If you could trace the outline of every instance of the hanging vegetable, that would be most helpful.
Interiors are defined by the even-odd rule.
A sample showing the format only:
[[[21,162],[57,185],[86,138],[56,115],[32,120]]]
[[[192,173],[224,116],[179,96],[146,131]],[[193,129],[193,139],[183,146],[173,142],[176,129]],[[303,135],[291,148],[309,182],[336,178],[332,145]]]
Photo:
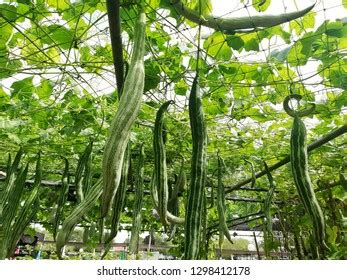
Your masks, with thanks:
[[[198,73],[194,79],[189,99],[189,113],[193,147],[191,165],[190,186],[188,192],[188,196],[185,219],[185,238],[184,259],[193,260],[198,259],[199,255],[202,229],[202,218],[204,210],[203,204],[205,193],[205,181],[207,161],[206,149],[207,145],[207,136],[201,99],[200,90],[198,83]]]
[[[224,165],[223,159],[218,154],[218,176],[217,197],[217,209],[219,221],[219,243],[220,249],[221,249],[224,239],[224,235],[228,240],[229,242],[233,244],[229,230],[229,229],[226,223],[225,214],[225,193],[224,186],[222,180],[223,174],[225,170]]]
[[[166,153],[163,135],[164,114],[167,110],[171,103],[172,105],[174,101],[168,101],[162,104],[157,113],[156,118],[154,130],[153,144],[155,161],[154,159],[155,180],[157,188],[158,198],[158,213],[160,218],[163,225],[167,225],[168,223],[166,215],[167,211],[168,197],[168,190],[166,158]]]
[[[102,256],[102,260],[106,256],[109,251],[111,247],[111,244],[113,240],[117,235],[119,227],[120,220],[121,214],[124,208],[125,197],[127,188],[128,178],[128,174],[130,162],[131,153],[130,144],[126,151],[125,159],[123,163],[121,180],[119,188],[117,190],[115,198],[113,202],[111,218],[111,231],[105,242],[105,247],[104,252]]]
[[[169,223],[180,224],[184,224],[184,219],[178,217],[169,212],[167,208],[168,204],[168,180],[167,176],[166,155],[165,145],[164,140],[163,133],[164,119],[164,115],[168,108],[170,104],[173,104],[173,101],[168,101],[163,103],[157,112],[155,124],[153,141],[154,159],[154,172],[152,178],[151,184],[152,190],[152,196],[154,203],[159,215],[161,221],[164,225],[168,225]]]
[[[269,189],[266,197],[264,201],[264,214],[266,218],[266,229],[268,234],[270,234],[271,238],[273,234],[272,231],[272,224],[271,207],[272,199],[274,194],[275,188],[275,184],[272,176],[270,170],[269,172],[268,166],[264,160],[264,165],[267,176],[269,183]]]
[[[26,228],[32,221],[39,209],[40,203],[39,199],[39,195],[42,177],[41,156],[39,152],[37,159],[35,171],[35,178],[29,197],[25,201],[23,206],[20,210],[14,222],[12,230],[11,235],[12,242],[9,248],[9,254],[13,253],[17,244],[24,232]]]
[[[313,237],[320,253],[323,257],[326,248],[325,241],[325,221],[323,213],[315,195],[308,171],[308,160],[306,138],[306,128],[304,123],[300,118],[312,113],[315,108],[314,104],[306,110],[294,110],[290,108],[289,103],[293,99],[299,102],[302,98],[302,96],[297,94],[293,94],[286,97],[283,104],[284,109],[288,115],[294,118],[290,142],[290,156],[292,173],[293,175],[295,184],[301,200],[313,224]]]
[[[142,213],[142,209],[144,190],[143,186],[144,174],[144,164],[145,158],[144,145],[142,144],[140,148],[140,153],[137,170],[135,188],[135,199],[133,211],[132,227],[131,234],[131,238],[129,244],[129,252],[134,254],[138,253],[139,236],[141,228]]]
[[[217,31],[221,31],[227,34],[233,34],[236,32],[240,33],[245,32],[254,31],[261,28],[266,28],[278,25],[287,22],[291,21],[303,16],[313,9],[316,4],[316,2],[305,9],[293,12],[283,14],[239,17],[223,18],[212,15],[206,15],[202,16],[196,11],[187,7],[187,6],[183,4],[181,0],[165,0],[173,5],[177,13],[183,16],[187,19],[198,24],[215,29]]]
[[[251,169],[252,178],[251,183],[251,188],[257,187],[256,186],[256,175],[254,165],[252,161],[245,159],[243,160],[250,165]]]
[[[77,202],[79,203],[84,200],[83,199],[85,195],[86,189],[89,188],[83,184],[89,184],[90,182],[90,170],[91,156],[93,144],[91,141],[88,146],[87,146],[82,154],[79,159],[78,162],[75,175],[75,185],[77,197]]]
[[[100,178],[92,187],[90,191],[86,196],[82,202],[76,206],[70,214],[64,221],[61,228],[58,233],[56,239],[56,248],[57,254],[59,259],[62,259],[62,249],[68,241],[69,237],[77,223],[81,220],[84,215],[85,215],[95,206],[96,202],[101,195],[102,191],[102,183]]]
[[[64,170],[62,177],[62,181],[61,188],[59,196],[55,215],[54,219],[53,230],[53,239],[56,240],[56,236],[59,228],[59,224],[61,223],[63,216],[63,212],[65,204],[67,199],[69,187],[69,164],[68,159],[64,158],[65,165]]]
[[[1,203],[0,230],[0,259],[9,258],[13,253],[18,242],[25,230],[36,214],[39,208],[39,190],[41,182],[41,158],[39,153],[37,160],[34,184],[27,199],[25,200],[24,205],[21,205],[25,184],[26,177],[28,172],[28,163],[26,167],[22,167],[18,173],[17,171],[23,151],[21,148],[17,153],[14,161],[11,166],[10,159],[8,166],[8,172],[5,185],[3,190]]]
[[[144,87],[144,80],[145,76],[144,69],[145,37],[145,28],[146,16],[143,10],[141,10],[134,31],[134,45],[132,57],[128,72],[124,84],[116,115],[112,121],[110,126],[109,135],[105,146],[102,165],[103,175],[103,187],[101,211],[101,216],[105,217],[109,210],[120,183],[122,166],[123,164],[125,151],[130,137],[131,128],[137,117],[140,109]]]

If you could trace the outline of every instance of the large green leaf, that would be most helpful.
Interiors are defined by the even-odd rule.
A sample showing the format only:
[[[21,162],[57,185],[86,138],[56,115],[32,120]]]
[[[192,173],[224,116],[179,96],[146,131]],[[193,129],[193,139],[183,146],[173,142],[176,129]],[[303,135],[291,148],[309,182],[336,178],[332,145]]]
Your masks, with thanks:
[[[259,12],[262,12],[267,10],[271,3],[271,0],[252,0],[252,4],[255,9]]]
[[[329,22],[326,27],[325,32],[328,36],[330,36],[340,38],[347,38],[347,25],[342,23],[343,22]]]
[[[226,37],[223,33],[219,32],[216,32],[207,38],[203,45],[209,55],[218,60],[228,60],[231,58],[232,52],[226,41]]]

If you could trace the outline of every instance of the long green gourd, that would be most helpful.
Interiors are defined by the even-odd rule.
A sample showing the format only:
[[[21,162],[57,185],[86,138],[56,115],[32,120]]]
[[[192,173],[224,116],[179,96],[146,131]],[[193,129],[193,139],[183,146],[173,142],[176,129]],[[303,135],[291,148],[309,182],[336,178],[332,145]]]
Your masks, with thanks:
[[[266,197],[264,201],[264,214],[266,218],[266,227],[267,233],[271,236],[273,235],[272,230],[272,224],[271,207],[272,199],[274,194],[275,188],[275,184],[272,176],[270,170],[269,172],[268,166],[264,160],[264,166],[267,176],[269,183],[269,189]]]
[[[168,225],[169,223],[180,224],[184,224],[185,220],[170,213],[167,208],[168,202],[168,188],[167,175],[166,158],[166,154],[163,133],[163,121],[164,115],[169,105],[173,103],[172,101],[168,101],[161,105],[157,113],[156,118],[154,130],[153,144],[154,156],[154,169],[151,182],[151,192],[155,208],[157,209],[161,221],[164,225]]]
[[[150,184],[151,194],[155,209],[158,209],[158,203],[159,205],[158,198],[157,188],[156,186],[154,173],[153,171],[152,179]],[[185,218],[178,217],[176,216],[172,213],[168,211],[167,210],[166,216],[169,223],[172,224],[182,225],[185,224]]]
[[[18,242],[24,232],[26,228],[30,223],[36,214],[39,208],[39,194],[42,177],[41,162],[41,157],[39,152],[36,164],[34,185],[33,186],[29,196],[25,201],[24,205],[20,210],[13,224],[11,235],[11,241],[9,245],[9,249],[7,257],[10,257],[13,253]]]
[[[212,180],[210,180],[208,181],[208,185],[210,188],[210,203],[208,207],[208,209],[212,209],[214,206],[215,200],[215,196],[214,192],[215,192]]]
[[[53,236],[54,240],[56,240],[56,236],[59,228],[59,224],[61,223],[63,216],[63,212],[65,204],[67,199],[69,187],[69,164],[68,160],[64,157],[65,168],[64,166],[64,171],[62,176],[62,180],[61,189],[57,203],[57,207],[54,219],[53,232]]]
[[[83,192],[85,196],[88,194],[92,185],[92,168],[93,160],[92,153],[90,153],[88,158],[85,164],[85,167],[84,174],[82,182],[83,186]],[[92,146],[92,143],[91,144]]]
[[[106,217],[111,205],[113,199],[119,186],[121,175],[121,171],[124,159],[124,155],[130,136],[131,128],[137,117],[140,109],[144,87],[144,80],[145,76],[144,67],[145,39],[146,17],[143,9],[139,15],[134,31],[134,47],[130,65],[124,84],[116,115],[111,122],[109,136],[106,142],[103,158],[102,168],[103,170],[103,189],[101,211],[101,216]]]
[[[62,259],[62,249],[67,242],[70,235],[77,223],[81,220],[83,216],[87,214],[93,207],[102,193],[102,179],[99,179],[92,187],[90,191],[86,196],[82,202],[76,206],[70,214],[64,221],[61,228],[58,233],[56,239],[56,248],[57,254],[59,259]]]
[[[126,192],[127,188],[128,178],[128,174],[130,162],[131,152],[130,145],[128,145],[125,157],[122,168],[122,172],[120,184],[117,190],[115,198],[113,201],[111,219],[111,231],[105,242],[104,251],[101,258],[103,259],[107,254],[111,248],[112,240],[117,236],[119,225],[121,214],[123,210],[124,206]]]
[[[286,97],[283,103],[284,109],[288,115],[294,118],[290,142],[290,156],[292,172],[294,179],[295,185],[305,209],[309,215],[313,225],[313,236],[318,249],[321,255],[323,256],[326,248],[325,241],[325,221],[323,213],[315,195],[308,171],[308,162],[306,138],[306,126],[300,118],[312,113],[315,108],[314,104],[306,110],[294,110],[289,107],[289,103],[293,98],[299,102],[303,96],[297,94],[293,94]]]
[[[203,203],[205,192],[204,186],[205,180],[207,161],[206,151],[207,143],[207,137],[200,93],[200,89],[198,85],[198,74],[196,74],[192,86],[189,99],[189,113],[193,147],[191,164],[190,187],[188,191],[188,197],[185,218],[185,236],[184,259],[192,260],[196,260],[199,256],[202,227]]]
[[[23,149],[21,148],[16,154],[16,155],[14,160],[12,164],[11,155],[9,153],[6,172],[6,178],[3,186],[0,187],[0,260],[6,258],[6,243],[5,232],[8,225],[8,220],[4,212],[5,206],[9,203],[8,199],[15,182],[16,178],[17,171],[18,165],[19,167],[20,160],[23,154]]]
[[[166,215],[167,211],[168,197],[168,183],[167,174],[166,157],[166,153],[163,135],[164,115],[170,105],[174,102],[170,100],[162,104],[159,109],[156,115],[155,125],[154,130],[153,144],[154,156],[154,162],[155,180],[157,188],[158,198],[158,213],[161,221],[163,225],[167,225],[168,223]]]
[[[8,181],[8,179],[11,169],[12,162],[11,159],[11,155],[9,152],[8,158],[6,172],[6,179],[5,184],[1,185],[0,186],[0,244],[2,244],[3,244],[4,240],[4,225],[3,208],[6,200],[5,196],[6,186],[7,186],[6,181]],[[1,249],[1,245],[0,246],[0,251]]]
[[[4,207],[8,199],[9,194],[11,190],[12,189],[16,179],[17,171],[21,159],[23,154],[23,150],[21,147],[16,154],[14,161],[11,164],[11,157],[10,153],[9,156],[7,166],[7,171],[6,178],[4,184],[4,185],[0,190],[0,218],[2,218],[2,215]],[[0,219],[1,223],[2,219]]]
[[[179,216],[179,201],[178,196],[175,192],[175,188],[177,185],[176,183],[174,187],[170,186],[169,187],[169,192],[168,211],[171,213],[176,216]],[[171,224],[171,225],[168,232],[169,236],[168,241],[173,239],[175,235],[177,227],[177,225],[175,224]]]
[[[171,187],[169,194],[168,208],[169,210],[168,211],[177,216],[178,215],[177,213],[175,214],[174,212],[177,212],[178,209],[176,209],[177,203],[178,205],[178,200],[179,194],[181,194],[185,191],[186,185],[186,176],[184,170],[184,162],[182,159],[180,171],[178,177],[177,175],[176,181],[173,187]]]
[[[84,196],[85,188],[83,183],[87,182],[86,181],[85,176],[86,171],[88,172],[87,168],[88,164],[91,159],[91,154],[93,145],[92,141],[91,143],[89,143],[80,157],[78,162],[75,174],[75,185],[77,198],[77,202],[79,203],[84,200]]]
[[[8,158],[6,166],[6,175],[4,184],[1,184],[0,187],[0,208],[2,204],[2,200],[4,199],[3,195],[3,191],[4,193],[6,187],[8,184],[10,172],[11,172],[12,160],[11,154],[9,152],[8,157]]]
[[[174,188],[173,189],[172,197],[175,198],[180,194],[178,193],[182,193],[184,192],[186,188],[186,184],[187,180],[185,171],[184,170],[184,158],[182,157],[181,161],[181,165],[180,169],[179,174],[177,177]]]
[[[3,244],[4,240],[4,224],[5,218],[3,215],[3,210],[7,201],[10,188],[11,190],[11,185],[13,184],[15,176],[16,175],[11,173],[13,173],[12,166],[13,166],[11,158],[11,154],[9,152],[8,158],[6,172],[6,177],[5,181],[3,185],[0,185],[0,251],[1,249],[1,244]],[[22,154],[22,150],[18,151],[16,157],[19,156],[18,165]]]
[[[297,254],[299,260],[303,260],[304,258],[303,253],[302,255],[302,250],[301,245],[299,241],[298,234],[298,232],[294,230],[293,233],[293,235],[294,243]]]
[[[220,239],[219,237],[220,248],[221,246],[224,238],[221,236],[225,236],[228,240],[229,242],[233,244],[233,242],[226,222],[225,215],[225,191],[222,179],[224,171],[224,164],[223,160],[219,154],[218,157],[218,176],[217,197],[217,209],[220,227],[219,228],[220,232],[219,233]]]
[[[179,217],[180,213],[179,208],[179,194],[182,194],[181,195],[185,192],[186,188],[186,180],[187,182],[186,175],[184,169],[184,158],[182,156],[181,163],[179,174],[176,178],[176,181],[174,185],[171,189],[171,193],[169,193],[168,212],[176,217]],[[176,232],[177,226],[178,225],[172,222],[168,219],[171,223],[171,225],[169,235],[169,239],[167,240],[172,240],[174,237]],[[182,220],[182,224],[184,223],[184,219],[180,219]]]
[[[2,231],[3,236],[0,245],[0,259],[3,259],[8,256],[9,252],[9,247],[11,244],[12,235],[12,231],[14,224],[15,219],[18,209],[20,205],[20,200],[25,186],[25,182],[28,170],[28,163],[26,166],[21,168],[17,175],[14,183],[8,194],[7,199],[3,208],[2,219]]]
[[[184,158],[182,157],[180,170],[179,174],[176,178],[176,182],[171,190],[171,195],[169,192],[168,211],[168,212],[173,214],[173,215],[177,217],[180,215],[179,206],[179,194],[183,194],[186,189],[186,174],[184,170]],[[172,240],[174,237],[176,232],[177,226],[175,223],[172,223],[170,229],[169,235],[169,239],[167,240]],[[184,219],[182,219],[183,224],[184,223]]]
[[[346,173],[342,173],[342,172],[339,174],[340,184],[343,188],[346,192],[347,190],[347,184]]]
[[[204,192],[203,199],[203,204],[202,209],[203,207],[202,214],[202,229],[200,239],[201,244],[200,247],[199,251],[199,255],[198,257],[203,260],[207,260],[208,258],[208,245],[209,241],[207,235],[207,227],[208,223],[207,214],[207,201],[206,192]]]
[[[270,15],[239,17],[226,18],[218,17],[211,15],[200,16],[199,13],[191,9],[186,6],[179,0],[165,0],[168,2],[173,5],[173,6],[177,12],[189,20],[195,23],[208,27],[215,29],[217,31],[221,31],[227,34],[232,34],[236,32],[240,33],[261,28],[267,28],[291,21],[303,16],[313,9],[316,4],[316,2],[307,8],[299,11],[288,13],[276,15]]]
[[[105,222],[106,218],[100,218],[98,222],[98,231],[99,239],[99,243],[104,243],[104,238],[105,238],[104,234]]]
[[[251,179],[252,177],[251,184],[251,188],[257,187],[256,186],[256,175],[254,165],[252,161],[245,159],[243,160],[248,163],[250,165],[251,169],[251,177],[252,175]]]
[[[133,254],[138,254],[139,233],[140,235],[142,216],[142,210],[144,190],[143,184],[144,178],[144,168],[145,158],[144,145],[142,144],[140,148],[140,153],[136,175],[135,190],[135,199],[133,211],[132,227],[131,232],[131,236],[129,244],[129,252]]]
[[[270,258],[270,246],[273,240],[272,221],[271,208],[271,204],[274,192],[275,186],[272,175],[271,174],[265,161],[264,160],[264,165],[267,176],[269,183],[269,189],[263,205],[263,211],[265,216],[265,220],[263,228],[264,250],[266,258]]]
[[[80,203],[84,198],[88,192],[91,186],[92,182],[92,159],[93,141],[91,141],[87,146],[82,154],[79,159],[75,175],[75,183],[77,199],[77,202]],[[87,217],[83,217],[83,220],[90,222]]]

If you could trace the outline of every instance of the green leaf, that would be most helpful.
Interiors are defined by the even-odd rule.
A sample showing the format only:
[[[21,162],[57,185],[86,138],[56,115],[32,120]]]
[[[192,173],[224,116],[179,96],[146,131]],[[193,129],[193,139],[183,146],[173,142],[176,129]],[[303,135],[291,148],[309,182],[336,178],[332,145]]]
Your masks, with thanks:
[[[200,11],[202,16],[211,14],[212,8],[211,0],[190,0],[188,1],[183,1],[185,5],[191,9],[192,9],[199,13]]]
[[[347,38],[347,26],[345,25],[341,22],[329,22],[326,27],[325,33],[329,36],[333,37],[342,38]]]
[[[219,106],[217,104],[206,99],[203,99],[204,111],[206,114],[214,116],[222,113],[223,112]]]
[[[315,20],[316,12],[311,11],[303,17],[296,20],[291,21],[289,24],[291,28],[291,29],[295,30],[298,35],[299,35],[304,32],[305,32],[309,29],[314,27],[315,23]]]
[[[342,4],[345,9],[347,9],[347,0],[342,0]]]
[[[244,48],[247,51],[259,51],[259,40],[257,35],[250,33],[252,34],[248,34],[242,35],[242,38],[245,43]]]
[[[26,18],[27,16],[28,18],[28,13],[30,10],[30,9],[29,5],[24,4],[20,3],[19,3],[17,7],[17,12],[16,10],[17,16],[16,22],[24,22]]]
[[[331,227],[327,226],[326,231],[327,231],[328,239],[328,243],[331,244],[335,245],[337,236],[338,228],[335,226]]]
[[[200,11],[201,10],[202,16],[211,14],[212,9],[213,9],[212,7],[211,0],[199,0],[199,4],[201,5],[201,9],[200,8],[196,8],[199,9],[196,11]]]
[[[33,77],[32,76],[22,80],[14,82],[11,86],[12,91],[11,92],[11,96],[12,98],[16,97],[20,100],[23,100],[31,98],[34,91],[33,81]]]
[[[160,69],[155,61],[151,60],[146,60],[145,63],[145,83],[144,90],[145,92],[151,90],[151,89],[155,89],[158,85],[160,81]]]
[[[302,43],[301,41],[297,41],[292,47],[289,51],[287,57],[288,57],[288,61],[291,66],[305,65],[307,63],[308,57],[304,54],[302,53],[304,52]]]
[[[264,122],[269,120],[267,116],[260,112],[260,110],[256,108],[251,108],[245,111],[245,115],[255,120],[260,122]]]
[[[259,12],[263,12],[267,10],[271,3],[271,0],[252,0],[252,4],[255,9]]]
[[[1,17],[5,19],[6,21],[11,22],[15,22],[18,16],[17,15],[17,9],[15,6],[7,4],[0,4],[0,13]]]
[[[36,88],[36,92],[40,99],[48,99],[51,95],[53,90],[53,86],[51,82],[51,81],[44,79],[41,83],[41,85]]]
[[[13,31],[13,27],[9,24],[6,24],[0,17],[0,48],[1,48],[5,47],[6,42],[8,42],[12,35]]]
[[[228,35],[226,39],[228,46],[229,46],[235,50],[239,50],[243,47],[244,47],[245,42],[243,41],[242,37],[234,35]]]
[[[45,38],[49,41],[54,41],[50,43],[52,43],[56,44],[63,49],[69,49],[72,45],[73,47],[74,34],[72,31],[63,26],[57,25],[50,25],[48,28],[49,32],[49,36]]]
[[[277,60],[279,62],[283,62],[287,60],[287,58],[288,54],[292,47],[290,46],[280,51],[279,50],[275,50],[270,53],[269,58],[272,59]]]
[[[180,82],[175,83],[175,87],[174,89],[176,94],[179,95],[185,96],[189,88],[186,82],[183,79],[179,81]]]
[[[61,11],[66,9],[70,7],[71,4],[69,0],[47,0],[47,5],[52,7],[57,8],[58,11]]]
[[[336,107],[341,109],[343,107],[347,107],[347,91],[345,91],[340,94],[336,96],[334,93],[334,100]]]
[[[346,199],[346,191],[341,187],[335,187],[333,190],[333,197],[340,200],[341,201],[345,201]]]
[[[156,10],[159,6],[160,4],[160,0],[148,0],[146,3],[146,11],[148,12],[152,12]]]
[[[226,37],[223,33],[219,32],[215,32],[205,40],[203,48],[206,49],[208,54],[215,58],[215,59],[228,60],[231,58],[232,52],[226,41]]]
[[[319,47],[315,44],[320,38],[320,36],[315,34],[314,32],[307,32],[309,33],[305,33],[305,34],[300,40],[302,47],[301,53],[306,56],[309,57],[316,49],[316,47]]]

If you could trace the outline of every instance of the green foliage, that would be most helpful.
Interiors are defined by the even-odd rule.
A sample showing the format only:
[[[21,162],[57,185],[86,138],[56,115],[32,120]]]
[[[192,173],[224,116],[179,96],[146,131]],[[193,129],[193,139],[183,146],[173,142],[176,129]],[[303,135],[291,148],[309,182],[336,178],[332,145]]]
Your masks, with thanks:
[[[232,54],[231,50],[228,46],[225,39],[225,35],[223,33],[219,32],[215,32],[212,36],[209,36],[207,40],[204,43],[204,49],[206,49],[208,54],[218,60],[228,60],[230,59]]]

